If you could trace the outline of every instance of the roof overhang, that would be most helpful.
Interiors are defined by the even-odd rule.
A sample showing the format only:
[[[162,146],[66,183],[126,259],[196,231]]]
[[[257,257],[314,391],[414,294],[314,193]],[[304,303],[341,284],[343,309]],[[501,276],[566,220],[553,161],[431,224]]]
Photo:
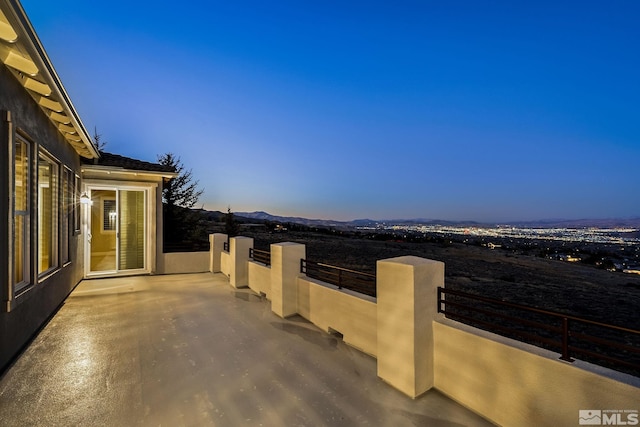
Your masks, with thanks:
[[[18,0],[0,0],[0,61],[4,63],[40,107],[59,132],[78,154],[86,158],[98,158],[99,154],[97,149],[85,128],[50,60],[31,24],[22,6]]]
[[[92,165],[84,164],[81,168],[82,172],[86,172],[101,173],[106,175],[115,174],[113,173],[137,176],[152,176],[160,178],[170,179],[178,177],[179,174],[174,172],[137,170],[131,169],[126,169],[121,167],[97,165]]]

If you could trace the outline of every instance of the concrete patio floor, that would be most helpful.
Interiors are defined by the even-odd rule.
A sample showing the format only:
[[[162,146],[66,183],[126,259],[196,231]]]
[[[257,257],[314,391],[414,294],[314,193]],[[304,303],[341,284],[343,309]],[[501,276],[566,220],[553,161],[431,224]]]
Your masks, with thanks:
[[[300,317],[282,319],[272,313],[269,302],[248,290],[234,290],[222,274],[197,274],[136,277],[82,281],[62,307],[0,380],[0,425],[5,426],[211,426],[360,426],[487,426],[493,425],[434,390],[413,401],[376,377],[376,360],[344,344],[341,340],[320,330]]]

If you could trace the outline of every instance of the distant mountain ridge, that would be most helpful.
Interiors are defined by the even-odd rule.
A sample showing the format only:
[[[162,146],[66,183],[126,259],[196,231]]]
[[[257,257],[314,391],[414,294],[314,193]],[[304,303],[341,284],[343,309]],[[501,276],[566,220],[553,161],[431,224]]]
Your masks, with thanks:
[[[341,227],[352,227],[351,221],[348,222],[332,220],[315,219],[311,219],[299,217],[289,217],[273,215],[263,211],[257,211],[255,212],[234,212],[235,216],[254,220],[279,222],[284,223],[294,223],[309,226]]]
[[[357,219],[349,221],[343,221],[305,218],[301,217],[290,217],[273,215],[263,211],[253,212],[234,212],[235,216],[254,220],[301,224],[308,226],[339,227],[339,228],[372,227],[384,225],[433,225],[467,227],[493,227],[498,225],[507,226],[539,228],[584,228],[588,227],[607,228],[640,228],[640,217],[625,219],[618,218],[602,219],[579,219],[575,220],[559,219],[551,219],[535,221],[519,221],[492,223],[484,223],[473,221],[455,221],[419,218],[411,219],[393,219],[385,220]]]
[[[434,220],[418,218],[416,219],[395,219],[385,220],[357,219],[349,221],[345,221],[318,219],[312,219],[300,217],[289,217],[273,215],[263,211],[258,211],[254,212],[235,212],[234,216],[250,219],[265,221],[271,221],[287,223],[287,222],[314,226],[331,226],[354,227],[360,227],[373,226],[385,224],[404,225],[429,224],[436,225],[465,225],[480,226],[480,223],[472,221],[456,221]]]

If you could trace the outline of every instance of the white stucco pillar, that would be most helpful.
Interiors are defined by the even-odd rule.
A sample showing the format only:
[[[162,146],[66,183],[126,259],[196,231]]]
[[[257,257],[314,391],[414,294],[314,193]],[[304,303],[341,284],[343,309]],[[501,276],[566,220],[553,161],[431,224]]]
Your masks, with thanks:
[[[414,399],[434,386],[434,374],[433,321],[437,314],[437,286],[444,286],[444,263],[413,256],[405,256],[377,261],[377,374],[383,380]]]
[[[248,265],[250,248],[253,248],[254,239],[252,238],[241,236],[229,238],[229,251],[231,260],[229,277],[230,283],[234,288],[248,287]]]
[[[305,245],[291,242],[285,242],[271,245],[271,306],[274,313],[283,318],[296,314],[298,309],[297,304],[298,293],[297,290],[297,278],[301,276],[300,269],[300,260],[305,258],[306,254],[306,250]]]
[[[221,264],[221,254],[224,249],[224,244],[228,238],[226,234],[219,233],[209,234],[210,244],[210,272],[215,273],[222,271]]]

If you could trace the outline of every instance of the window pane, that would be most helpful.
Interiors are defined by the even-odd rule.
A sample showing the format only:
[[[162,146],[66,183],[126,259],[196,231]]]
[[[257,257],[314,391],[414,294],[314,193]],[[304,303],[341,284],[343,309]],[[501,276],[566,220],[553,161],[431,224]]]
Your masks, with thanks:
[[[105,199],[103,202],[103,231],[116,231],[116,215],[117,217],[116,208],[116,200],[112,200]]]
[[[27,144],[21,141],[17,141],[15,145],[15,211],[27,211],[27,192],[29,187],[28,176],[28,148]]]
[[[15,234],[14,241],[14,283],[19,283],[25,281],[25,248],[23,239],[25,234],[24,221],[24,217],[22,216],[16,215],[14,225]]]
[[[120,211],[120,261],[119,270],[132,269],[140,269],[144,268],[144,247],[145,241],[144,236],[145,216],[145,202],[144,191],[126,191],[120,191],[120,203],[119,207]]]
[[[81,210],[80,208],[79,191],[79,177],[76,175],[74,175],[73,180],[73,218],[72,220],[74,224],[74,232],[80,232],[81,218],[80,214]]]
[[[117,248],[117,241],[115,231],[104,231],[105,217],[105,200],[108,204],[113,203],[114,214],[115,212],[116,190],[107,190],[91,189],[89,194],[94,203],[88,206],[90,210],[90,223],[91,227],[90,232],[91,236],[89,250],[91,259],[90,266],[90,271],[94,272],[103,271],[113,271],[117,269],[117,260],[116,256]],[[111,210],[107,209],[106,211],[107,223]]]
[[[27,251],[29,246],[29,197],[28,192],[30,187],[29,182],[29,148],[28,144],[19,140],[15,144],[14,171],[15,171],[14,190],[14,215],[13,238],[13,274],[14,292],[18,291],[29,284],[29,260]]]
[[[62,212],[61,231],[60,235],[61,239],[61,260],[63,264],[69,261],[69,235],[70,191],[69,192],[70,179],[69,181],[71,171],[65,168],[63,171],[62,182]]]
[[[58,169],[57,164],[40,154],[38,164],[38,254],[38,272],[41,273],[57,266],[57,242],[58,232],[57,228],[58,208],[57,192],[58,184]]]

